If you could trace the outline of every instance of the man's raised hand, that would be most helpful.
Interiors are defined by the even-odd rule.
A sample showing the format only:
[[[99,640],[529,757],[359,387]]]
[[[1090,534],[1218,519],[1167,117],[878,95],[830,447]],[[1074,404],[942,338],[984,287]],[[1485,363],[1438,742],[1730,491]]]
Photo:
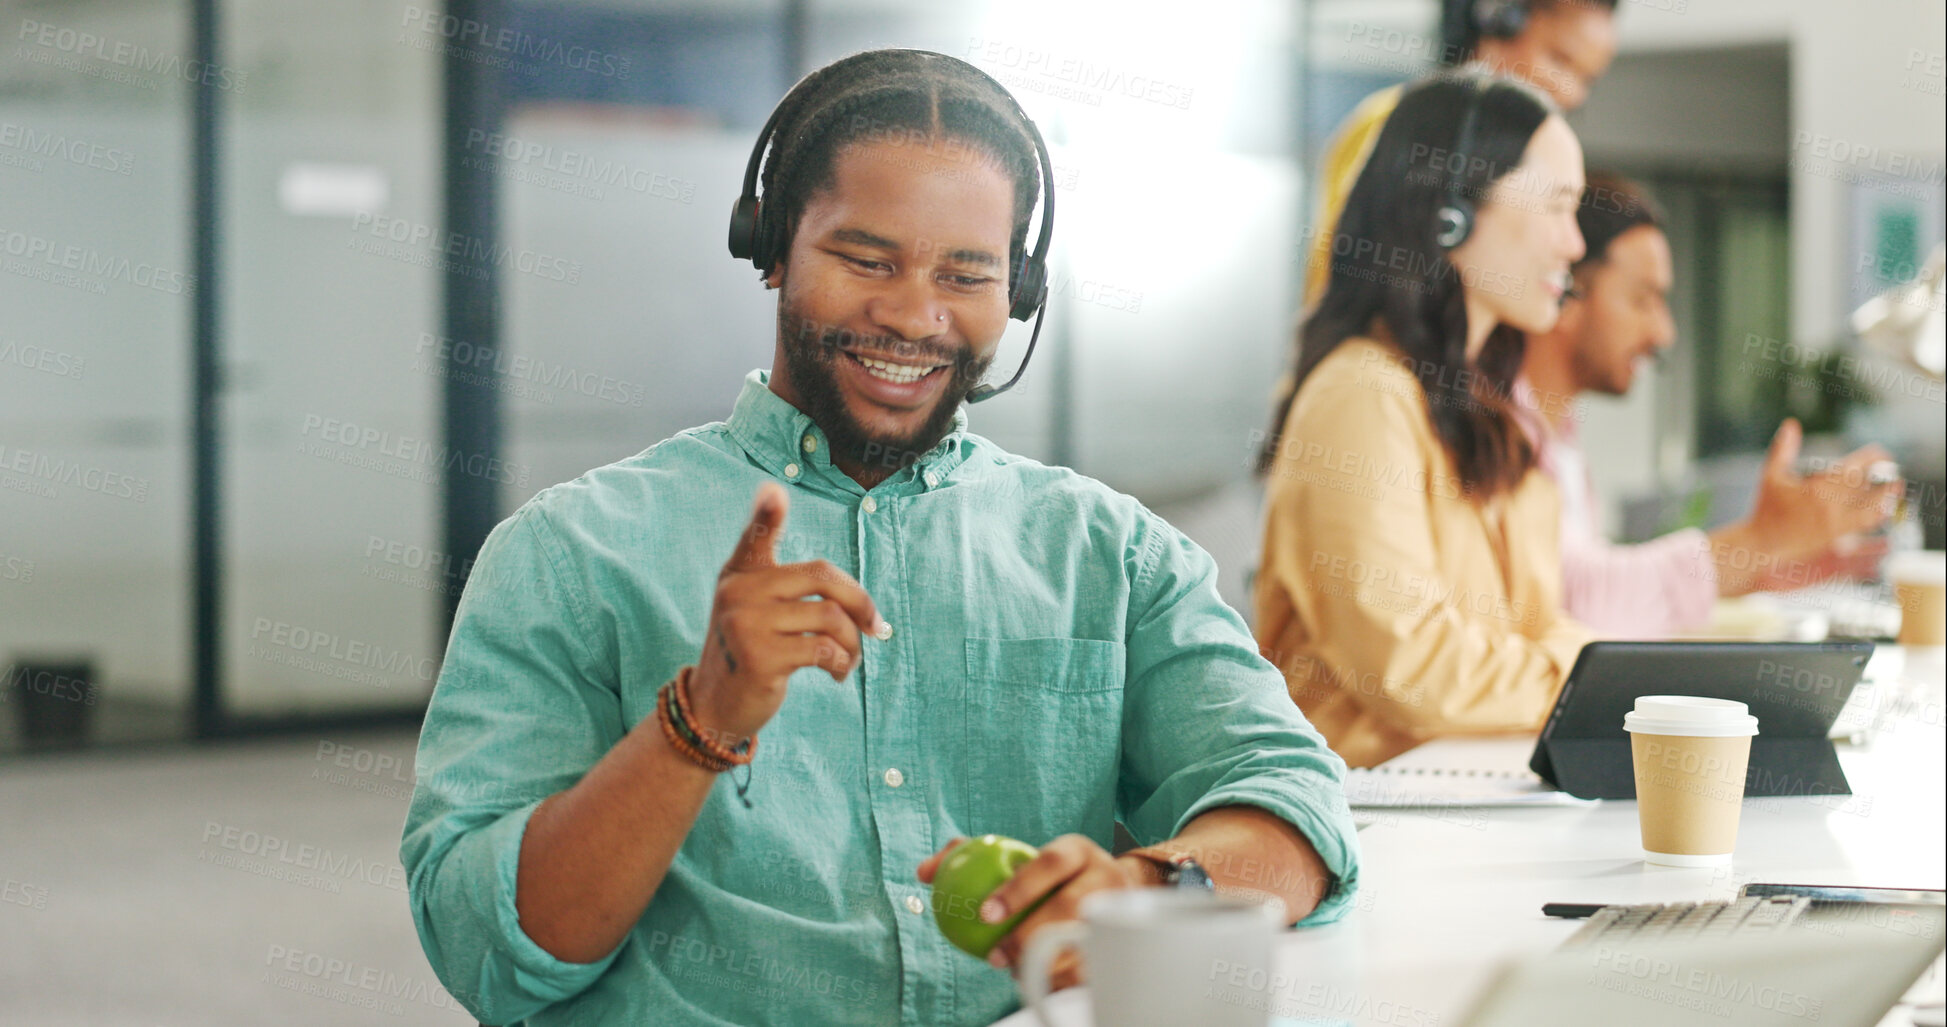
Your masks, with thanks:
[[[788,494],[774,482],[765,482],[758,491],[750,521],[720,573],[701,658],[691,678],[691,699],[698,725],[733,747],[757,732],[781,707],[790,673],[816,665],[842,681],[862,657],[862,632],[874,632],[881,622],[870,598],[858,582],[827,560],[778,565],[775,546],[788,510]]]

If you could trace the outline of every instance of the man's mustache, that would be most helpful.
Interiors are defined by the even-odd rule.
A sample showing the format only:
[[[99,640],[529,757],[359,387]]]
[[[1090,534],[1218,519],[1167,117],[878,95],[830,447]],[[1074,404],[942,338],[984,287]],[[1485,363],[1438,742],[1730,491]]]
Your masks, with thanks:
[[[808,322],[801,322],[798,334],[800,340],[822,348],[858,355],[915,362],[928,361],[938,364],[970,364],[975,360],[970,347],[943,347],[890,336],[864,336],[852,330],[837,326],[821,326]]]

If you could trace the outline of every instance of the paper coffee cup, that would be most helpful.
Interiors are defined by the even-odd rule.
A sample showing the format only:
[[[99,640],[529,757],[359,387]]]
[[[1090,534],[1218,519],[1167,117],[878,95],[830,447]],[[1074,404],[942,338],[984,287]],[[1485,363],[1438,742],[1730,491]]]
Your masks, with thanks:
[[[1947,551],[1910,551],[1893,554],[1886,559],[1883,571],[1886,578],[1893,583],[1902,613],[1898,643],[1912,646],[1939,646],[1947,643]]]
[[[1646,862],[1674,866],[1715,866],[1729,864],[1735,848],[1751,741],[1759,726],[1743,702],[1686,696],[1641,696],[1624,719],[1624,729],[1630,733],[1643,853]]]

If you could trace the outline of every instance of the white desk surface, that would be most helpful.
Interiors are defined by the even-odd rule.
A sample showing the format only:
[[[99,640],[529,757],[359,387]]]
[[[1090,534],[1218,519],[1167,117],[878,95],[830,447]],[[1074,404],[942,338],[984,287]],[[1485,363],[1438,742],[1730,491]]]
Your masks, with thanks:
[[[1744,883],[1769,881],[1940,889],[1947,886],[1947,689],[1940,650],[1907,653],[1883,646],[1868,672],[1881,728],[1868,744],[1839,746],[1854,795],[1746,800],[1732,866],[1682,870],[1643,863],[1634,801],[1608,801],[1592,807],[1357,811],[1363,822],[1361,884],[1353,912],[1335,925],[1292,932],[1280,939],[1279,970],[1295,984],[1270,997],[1275,1013],[1304,1022],[1430,1027],[1459,1024],[1495,966],[1508,958],[1555,948],[1580,924],[1541,915],[1544,902],[1631,903],[1729,899]],[[1060,1021],[1087,1024],[1085,995],[1065,1001]],[[1477,747],[1532,748],[1529,739],[1479,739]],[[1023,1011],[995,1026],[1033,1025],[1035,1018]]]

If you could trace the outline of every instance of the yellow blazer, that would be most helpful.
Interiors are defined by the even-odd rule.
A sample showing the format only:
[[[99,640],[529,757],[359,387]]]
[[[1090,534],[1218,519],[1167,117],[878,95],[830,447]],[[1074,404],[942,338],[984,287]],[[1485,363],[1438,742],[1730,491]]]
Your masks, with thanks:
[[[1348,196],[1367,160],[1377,138],[1402,95],[1403,86],[1392,86],[1369,95],[1352,112],[1330,140],[1321,158],[1318,182],[1318,208],[1304,278],[1303,308],[1308,311],[1318,304],[1329,281],[1334,234]]]
[[[1426,393],[1399,349],[1367,337],[1342,342],[1306,379],[1289,412],[1276,457],[1268,473],[1263,553],[1254,586],[1255,632],[1264,655],[1283,670],[1292,698],[1350,766],[1371,766],[1440,735],[1538,730],[1589,632],[1560,611],[1559,499],[1551,480],[1532,470],[1513,491],[1483,502],[1470,497],[1429,420]]]

